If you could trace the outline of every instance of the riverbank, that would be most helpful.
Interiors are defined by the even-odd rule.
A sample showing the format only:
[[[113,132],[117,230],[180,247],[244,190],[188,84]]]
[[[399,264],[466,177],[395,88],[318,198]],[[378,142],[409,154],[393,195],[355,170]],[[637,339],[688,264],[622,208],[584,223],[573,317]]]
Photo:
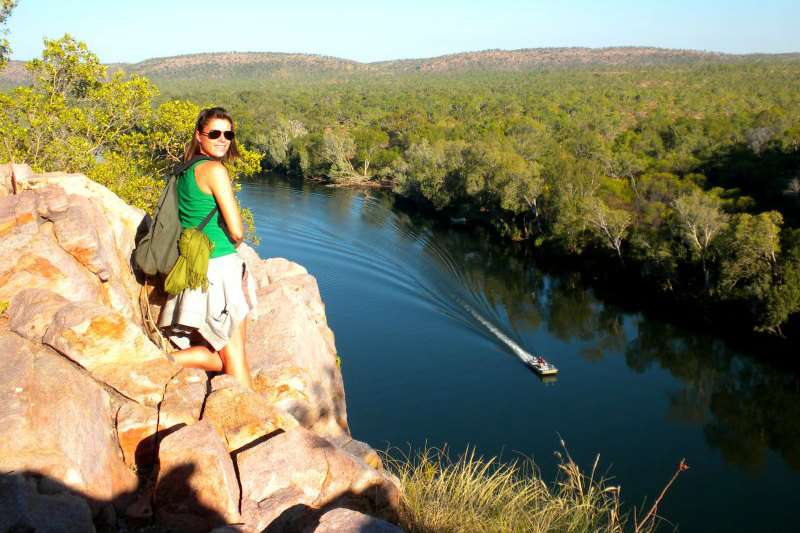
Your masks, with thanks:
[[[701,292],[670,290],[642,278],[641,272],[647,266],[630,260],[623,262],[602,248],[588,246],[579,253],[568,253],[555,243],[547,241],[539,242],[533,238],[520,240],[511,238],[508,233],[500,230],[495,222],[483,213],[461,220],[463,212],[455,210],[436,211],[429,203],[416,201],[392,192],[396,207],[410,213],[420,213],[455,231],[473,231],[479,228],[490,238],[498,239],[530,258],[546,272],[555,273],[566,270],[580,273],[582,283],[596,291],[600,297],[630,312],[642,311],[653,317],[699,332],[717,335],[726,339],[740,349],[750,352],[767,348],[771,355],[770,361],[800,372],[800,361],[796,360],[795,344],[800,340],[800,314],[795,313],[782,329],[781,335],[754,330],[752,320],[752,303],[744,301],[734,302],[709,301]],[[391,187],[383,187],[390,192]]]
[[[463,232],[481,231],[488,238],[502,242],[533,261],[544,271],[549,273],[576,272],[584,286],[592,288],[602,299],[618,306],[628,312],[643,312],[650,316],[702,334],[712,334],[726,339],[734,349],[750,353],[768,353],[770,362],[793,372],[800,372],[800,360],[796,359],[794,346],[800,339],[800,314],[794,314],[779,335],[753,330],[751,303],[710,301],[700,292],[668,290],[642,278],[641,271],[646,266],[632,261],[620,262],[618,258],[595,246],[588,246],[580,254],[571,254],[553,243],[546,241],[539,243],[533,238],[522,240],[514,239],[499,229],[487,213],[477,212],[471,217],[464,217],[462,211],[449,209],[438,210],[428,203],[411,199],[395,192],[390,181],[349,183],[335,183],[325,178],[307,178],[275,174],[291,181],[313,183],[329,187],[385,191],[392,196],[394,205],[408,214],[418,214],[435,221],[440,227]]]

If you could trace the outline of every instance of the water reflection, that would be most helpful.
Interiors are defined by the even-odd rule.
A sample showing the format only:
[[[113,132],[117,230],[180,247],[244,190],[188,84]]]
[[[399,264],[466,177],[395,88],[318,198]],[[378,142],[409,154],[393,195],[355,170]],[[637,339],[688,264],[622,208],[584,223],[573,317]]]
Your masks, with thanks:
[[[726,462],[748,472],[765,468],[771,450],[794,470],[800,469],[800,382],[793,373],[779,370],[753,357],[734,352],[724,341],[634,313],[600,300],[577,273],[546,274],[536,266],[529,250],[497,241],[479,229],[457,227],[395,208],[391,196],[374,190],[325,189],[301,181],[270,188],[268,199],[254,190],[251,197],[269,205],[267,216],[282,220],[275,223],[276,231],[284,231],[285,219],[301,208],[314,211],[288,231],[292,240],[306,247],[324,248],[324,257],[338,260],[406,294],[418,296],[462,326],[497,344],[497,339],[464,310],[463,301],[529,351],[536,352],[533,339],[544,334],[576,347],[579,357],[595,366],[619,360],[636,373],[668,372],[677,382],[665,392],[665,421],[701,431],[706,444],[718,450]]]
[[[460,284],[474,306],[518,340],[542,328],[564,342],[581,342],[580,356],[591,363],[610,357],[623,357],[627,366],[640,374],[655,366],[668,372],[682,384],[678,390],[668,392],[666,420],[701,428],[707,444],[720,450],[726,462],[749,471],[757,471],[765,465],[767,450],[774,450],[796,471],[800,466],[800,382],[796,376],[745,355],[736,354],[720,339],[626,312],[616,306],[600,301],[576,272],[555,276],[543,274],[528,257],[513,245],[495,242],[480,230],[462,230],[415,215],[395,212],[394,223],[407,238],[422,242],[425,255],[433,259],[442,271]],[[377,196],[365,207],[363,221],[375,224],[388,224],[389,200]]]

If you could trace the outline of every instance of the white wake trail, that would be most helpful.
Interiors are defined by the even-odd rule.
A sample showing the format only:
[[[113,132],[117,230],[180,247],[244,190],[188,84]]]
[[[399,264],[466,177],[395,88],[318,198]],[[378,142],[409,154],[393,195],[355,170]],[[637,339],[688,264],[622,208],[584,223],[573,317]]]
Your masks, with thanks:
[[[533,364],[535,361],[534,356],[525,350],[477,312],[470,305],[458,298],[457,300],[464,308],[474,318],[511,349],[521,360],[527,364]]]

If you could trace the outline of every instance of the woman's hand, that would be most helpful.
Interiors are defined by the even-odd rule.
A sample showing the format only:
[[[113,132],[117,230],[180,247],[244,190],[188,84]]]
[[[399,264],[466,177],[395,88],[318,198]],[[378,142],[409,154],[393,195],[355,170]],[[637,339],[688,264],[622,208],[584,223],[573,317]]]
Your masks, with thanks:
[[[234,195],[230,179],[227,170],[222,163],[215,161],[209,161],[196,166],[196,174],[199,187],[205,192],[210,192],[214,196],[228,230],[228,234],[237,247],[243,241],[244,231],[240,211]]]

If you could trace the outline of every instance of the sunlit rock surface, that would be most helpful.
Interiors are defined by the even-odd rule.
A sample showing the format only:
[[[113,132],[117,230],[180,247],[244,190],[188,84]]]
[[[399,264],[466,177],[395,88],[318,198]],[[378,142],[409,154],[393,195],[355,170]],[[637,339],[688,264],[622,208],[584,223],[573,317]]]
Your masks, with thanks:
[[[395,479],[383,472],[379,456],[367,445],[350,437],[344,391],[335,344],[316,281],[302,266],[280,258],[262,259],[245,244],[239,249],[258,288],[259,306],[248,318],[248,356],[255,380],[255,391],[244,390],[234,378],[176,366],[148,326],[147,311],[156,319],[163,299],[150,286],[144,291],[129,262],[144,214],[82,175],[59,173],[37,175],[24,166],[15,165],[17,193],[13,193],[8,165],[0,165],[0,330],[0,468],[0,526],[40,529],[43,524],[63,525],[64,530],[113,529],[154,526],[179,530],[258,531],[268,526],[276,530],[337,531],[396,531],[396,527],[372,516],[395,521],[400,499]]]

